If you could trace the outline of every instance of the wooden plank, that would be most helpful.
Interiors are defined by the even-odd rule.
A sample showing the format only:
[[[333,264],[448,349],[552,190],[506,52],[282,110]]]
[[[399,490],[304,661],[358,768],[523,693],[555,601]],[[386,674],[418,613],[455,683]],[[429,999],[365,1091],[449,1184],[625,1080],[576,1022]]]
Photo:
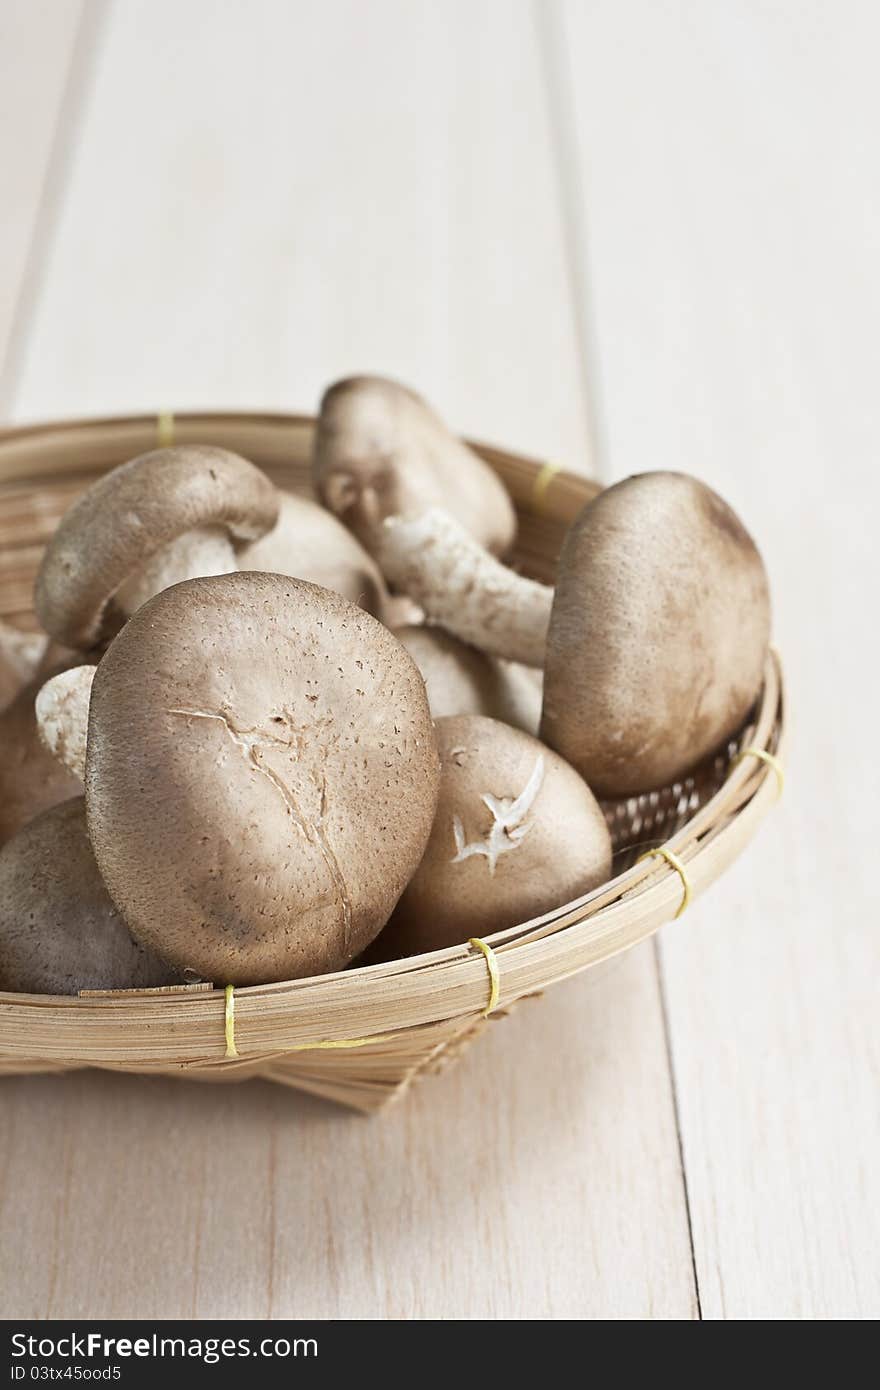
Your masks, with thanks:
[[[874,727],[876,655],[866,636],[866,607],[878,586],[877,550],[868,520],[876,504],[880,411],[876,325],[880,314],[878,129],[880,106],[874,59],[880,39],[880,11],[868,2],[675,5],[566,3],[562,44],[568,60],[580,155],[576,175],[589,222],[588,260],[604,391],[601,410],[614,475],[658,467],[690,469],[719,487],[747,519],[768,559],[793,712],[793,760],[785,802],[753,848],[681,926],[664,933],[662,948],[703,1317],[719,1318],[868,1318],[880,1313],[880,1143],[876,891],[872,870],[875,760],[861,748],[859,729]]]
[[[83,9],[82,0],[66,0],[62,5],[49,0],[5,0],[0,9],[0,50],[3,80],[0,84],[0,166],[3,176],[3,213],[0,223],[0,400],[4,400],[9,355],[17,314],[21,320],[27,306],[22,302],[29,283],[29,272],[36,274],[44,220],[50,213],[46,193],[51,189],[50,164],[64,133],[59,129],[73,75],[71,71]]]
[[[528,7],[496,3],[335,0],[324,15],[310,0],[256,0],[245,16],[207,1],[139,3],[114,4],[75,167],[75,191],[63,207],[15,404],[17,417],[217,404],[312,410],[329,380],[358,370],[386,371],[425,389],[461,430],[584,467],[590,445],[553,159],[548,154],[548,121]]]
[[[557,180],[532,9],[527,3],[255,4],[248,6],[115,4],[28,343],[15,414],[32,416],[163,405],[313,405],[323,381],[356,367],[396,372],[422,386],[458,426],[577,466],[587,455],[590,428],[570,300]],[[655,964],[649,947],[522,1007],[440,1078],[428,1080],[386,1117],[365,1121],[287,1091],[81,1075],[6,1081],[0,1212],[4,1229],[49,1257],[0,1272],[16,1316],[136,1316],[693,1317],[695,1310],[691,1259]]]
[[[683,1274],[690,1262],[677,1169],[662,1157],[676,1145],[664,1051],[646,1047],[642,1019],[658,1010],[653,970],[633,968],[628,958],[557,989],[496,1024],[446,1073],[426,1079],[392,1110],[369,1121],[265,1082],[223,1086],[85,1074],[4,1081],[5,1175],[0,1220],[41,1257],[4,1270],[10,1315],[115,1317],[528,1318],[683,1317],[693,1312]]]

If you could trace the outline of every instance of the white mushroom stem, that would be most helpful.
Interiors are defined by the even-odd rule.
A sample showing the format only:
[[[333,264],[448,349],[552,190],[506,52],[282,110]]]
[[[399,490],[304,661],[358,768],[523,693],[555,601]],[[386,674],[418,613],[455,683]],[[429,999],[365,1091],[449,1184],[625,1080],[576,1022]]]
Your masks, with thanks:
[[[388,581],[420,604],[429,620],[481,650],[533,667],[543,666],[554,589],[520,576],[494,558],[451,516],[434,508],[415,518],[388,518],[380,531],[378,559]]]
[[[148,600],[172,585],[189,579],[235,572],[238,568],[233,545],[225,528],[221,526],[207,526],[185,532],[163,546],[129,576],[116,592],[115,603],[125,616],[129,617]]]
[[[89,706],[91,689],[96,667],[92,665],[81,665],[64,671],[54,676],[43,685],[36,696],[35,711],[39,736],[46,749],[75,776],[84,781]]]

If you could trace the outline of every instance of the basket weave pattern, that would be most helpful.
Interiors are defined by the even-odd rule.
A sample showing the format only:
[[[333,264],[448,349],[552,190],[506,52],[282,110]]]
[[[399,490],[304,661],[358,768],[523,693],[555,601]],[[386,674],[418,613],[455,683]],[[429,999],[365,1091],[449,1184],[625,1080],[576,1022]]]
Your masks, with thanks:
[[[224,1081],[260,1076],[370,1112],[381,1107],[420,1074],[445,1064],[482,1029],[489,990],[486,958],[468,944],[427,955],[311,979],[244,988],[235,992],[235,1059],[226,1056],[224,984],[163,992],[127,991],[99,999],[0,994],[0,1075],[94,1067]],[[779,756],[783,734],[781,669],[773,652],[758,705],[738,738],[684,782],[651,794],[605,805],[615,850],[615,878],[595,891],[534,920],[488,938],[501,978],[496,1020],[517,1001],[634,945],[676,916],[682,901],[683,879],[672,863],[642,854],[663,843],[682,864],[693,896],[712,882],[739,853],[779,794],[776,771],[758,756],[735,757],[744,748]],[[140,416],[0,431],[0,618],[32,629],[32,586],[44,544],[73,498],[101,472],[156,445],[169,422]],[[500,475],[518,508],[520,531],[513,563],[529,576],[551,583],[565,530],[597,485],[561,471],[547,481],[546,465],[482,446],[475,446]],[[174,418],[174,442],[214,443],[249,456],[285,489],[310,496],[311,418],[285,415],[191,414]]]

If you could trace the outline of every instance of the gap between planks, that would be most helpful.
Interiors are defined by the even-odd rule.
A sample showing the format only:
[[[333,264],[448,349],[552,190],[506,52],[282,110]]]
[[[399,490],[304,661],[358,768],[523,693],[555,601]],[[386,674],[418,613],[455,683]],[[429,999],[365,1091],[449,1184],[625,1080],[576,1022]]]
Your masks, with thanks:
[[[588,216],[581,169],[585,155],[578,128],[565,15],[559,0],[532,0],[534,21],[541,58],[541,70],[548,108],[551,140],[561,205],[566,262],[574,308],[576,341],[580,359],[582,390],[588,426],[591,475],[605,482],[611,481],[604,421],[604,397],[600,347],[590,264]],[[650,943],[659,1001],[680,1172],[697,1321],[703,1318],[689,1189],[666,989],[659,946],[656,938]]]

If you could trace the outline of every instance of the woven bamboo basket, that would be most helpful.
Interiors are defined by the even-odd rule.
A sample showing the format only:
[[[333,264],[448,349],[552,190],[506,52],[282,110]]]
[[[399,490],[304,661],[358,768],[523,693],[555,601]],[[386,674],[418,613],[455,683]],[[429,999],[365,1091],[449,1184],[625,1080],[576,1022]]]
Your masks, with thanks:
[[[779,795],[783,731],[782,676],[777,655],[770,653],[761,695],[745,727],[729,746],[680,785],[605,806],[615,849],[615,877],[602,887],[541,917],[473,944],[315,978],[237,989],[232,998],[221,982],[156,991],[119,991],[100,997],[59,997],[0,993],[0,1075],[94,1068],[224,1081],[263,1077],[370,1113],[402,1093],[415,1077],[438,1068],[516,1002],[633,946],[671,920],[739,854]],[[0,617],[22,628],[33,628],[32,584],[45,542],[74,497],[101,472],[162,442],[210,442],[240,452],[265,469],[281,488],[309,495],[312,419],[288,414],[214,414],[107,419],[18,428],[0,432]],[[507,485],[519,513],[520,532],[513,564],[532,577],[551,582],[566,526],[599,487],[587,480],[487,446],[474,445]]]

